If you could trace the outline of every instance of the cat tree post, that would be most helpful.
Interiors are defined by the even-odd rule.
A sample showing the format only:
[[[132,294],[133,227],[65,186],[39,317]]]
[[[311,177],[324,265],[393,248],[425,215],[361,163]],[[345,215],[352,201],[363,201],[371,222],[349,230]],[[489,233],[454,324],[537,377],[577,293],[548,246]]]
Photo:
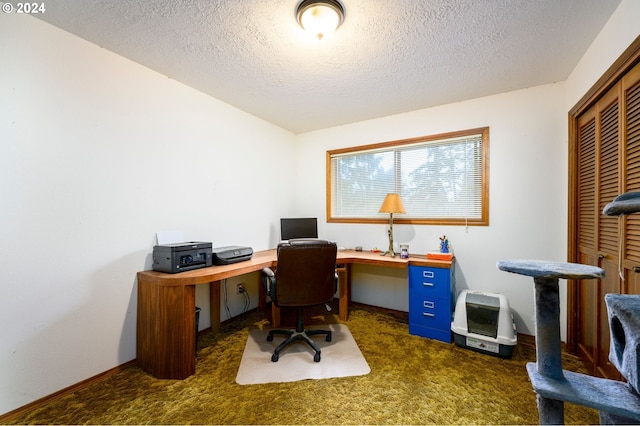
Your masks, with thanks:
[[[585,265],[569,263],[531,260],[509,260],[498,262],[498,269],[522,275],[533,277],[535,286],[536,348],[536,363],[527,363],[527,369],[537,395],[539,418],[540,424],[564,424],[564,409],[563,386],[568,383],[562,368],[560,330],[559,278],[579,280],[585,279],[600,278],[604,276],[604,272],[601,268]],[[548,385],[552,392],[546,392]]]
[[[620,294],[605,294],[605,300],[607,307],[611,338],[609,359],[628,382],[604,379],[562,370],[559,316],[559,295],[558,278],[577,280],[604,278],[604,269],[582,264],[528,260],[508,260],[498,262],[497,266],[500,270],[533,277],[535,285],[536,347],[537,363],[527,363],[527,370],[537,397],[540,424],[564,424],[564,401],[595,408],[599,411],[601,424],[640,424],[640,295]],[[628,192],[617,197],[603,208],[603,216],[622,216],[640,212],[640,192]],[[622,260],[622,246],[618,257]],[[622,262],[619,271],[622,277]]]

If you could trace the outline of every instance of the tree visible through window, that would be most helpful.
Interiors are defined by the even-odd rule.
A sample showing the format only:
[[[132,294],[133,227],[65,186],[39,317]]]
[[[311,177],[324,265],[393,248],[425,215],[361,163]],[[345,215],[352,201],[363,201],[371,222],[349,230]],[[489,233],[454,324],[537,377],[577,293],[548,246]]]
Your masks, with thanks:
[[[465,131],[337,150],[327,152],[328,169],[327,190],[327,217],[329,222],[378,222],[388,220],[388,214],[377,213],[387,193],[400,193],[407,214],[393,216],[396,222],[416,223],[488,225],[488,154],[489,132],[487,127]]]

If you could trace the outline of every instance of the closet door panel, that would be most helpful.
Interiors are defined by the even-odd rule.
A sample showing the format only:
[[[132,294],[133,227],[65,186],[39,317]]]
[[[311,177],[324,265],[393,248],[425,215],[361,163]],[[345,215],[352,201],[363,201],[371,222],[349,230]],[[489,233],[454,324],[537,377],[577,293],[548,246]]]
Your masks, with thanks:
[[[620,248],[618,217],[603,216],[602,209],[621,193],[620,132],[620,83],[611,89],[589,110],[583,114],[578,122],[579,137],[578,152],[578,251],[580,262],[601,267],[605,270],[605,278],[578,284],[576,289],[578,304],[576,316],[578,327],[576,339],[578,353],[592,374],[614,379],[619,377],[616,370],[608,361],[609,339],[608,315],[604,301],[604,294],[620,292],[620,281],[618,277],[619,246]]]
[[[578,262],[583,264],[597,265],[596,245],[597,237],[597,216],[595,212],[598,206],[596,195],[596,119],[596,110],[595,106],[582,115],[578,121],[577,190],[578,207],[576,212],[577,216],[577,238]],[[597,300],[599,280],[582,280],[576,282],[577,305],[576,319],[577,323],[576,344],[577,355],[582,359],[589,371],[595,371],[597,352],[597,315],[594,315],[598,308]]]
[[[578,249],[581,258],[583,253],[587,256],[593,257],[595,255],[596,243],[596,216],[594,212],[596,208],[596,141],[595,108],[582,116],[579,122],[578,161],[578,180],[577,197],[579,201],[577,212],[577,225]]]
[[[597,312],[598,306],[597,302],[599,285],[598,280],[581,280],[577,282],[578,306],[579,308],[576,317],[578,323],[576,341],[577,339],[577,354],[582,360],[586,368],[590,371],[595,371],[596,367],[596,351],[597,347],[596,343],[598,327],[596,315],[591,315],[585,314],[591,312]],[[593,265],[596,259],[586,257],[582,257],[578,263]]]
[[[596,359],[597,375],[612,379],[619,379],[619,374],[617,370],[610,362],[608,358],[610,342],[610,336],[607,311],[604,296],[609,293],[620,293],[619,260],[620,237],[619,232],[619,218],[602,215],[603,208],[622,192],[621,178],[620,109],[620,84],[617,84],[598,101],[596,125],[598,134],[599,146],[597,195],[598,193],[598,250],[599,266],[605,270],[605,277],[598,282],[597,307],[593,314],[597,317],[597,352]]]
[[[623,121],[624,158],[625,192],[640,191],[640,65],[636,65],[622,80],[623,102],[624,108]],[[628,215],[624,219],[624,265],[628,279],[626,292],[634,294],[640,293],[637,283],[640,273],[636,271],[640,265],[640,213]]]
[[[632,294],[640,294],[640,273],[632,273],[628,274],[625,282],[627,287],[627,293]]]
[[[619,161],[619,112],[617,90],[610,92],[598,106],[602,109],[598,112],[597,127],[600,141],[599,145],[598,178],[597,188],[598,198],[598,249],[600,253],[605,255],[607,260],[617,263],[619,242],[618,231],[618,218],[601,214],[605,206],[620,194]]]
[[[638,37],[570,113],[569,133],[570,137],[569,177],[570,181],[569,244],[569,261],[598,266],[605,270],[604,279],[584,282],[572,282],[569,288],[569,307],[573,310],[568,317],[568,347],[582,359],[591,374],[613,379],[622,379],[619,373],[608,361],[610,338],[608,318],[604,296],[609,293],[640,294],[640,212],[619,217],[607,217],[602,214],[603,207],[622,193],[640,191],[640,37]]]
[[[614,262],[604,261],[601,266],[605,271],[605,279],[599,280],[597,299],[597,306],[593,312],[598,319],[597,330],[597,334],[596,375],[615,380],[620,379],[620,375],[617,369],[611,363],[608,358],[610,343],[610,335],[608,319],[608,313],[604,299],[604,295],[610,293],[619,293],[619,283],[618,264]]]

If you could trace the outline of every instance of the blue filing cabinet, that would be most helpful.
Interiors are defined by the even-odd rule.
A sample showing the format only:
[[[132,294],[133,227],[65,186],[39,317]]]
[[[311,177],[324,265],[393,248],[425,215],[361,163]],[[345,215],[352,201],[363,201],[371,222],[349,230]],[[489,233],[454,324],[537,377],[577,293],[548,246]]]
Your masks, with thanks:
[[[454,275],[455,263],[451,262],[451,267],[409,266],[409,333],[415,335],[434,339],[448,343],[452,343],[451,324],[452,317],[455,307],[455,280]]]

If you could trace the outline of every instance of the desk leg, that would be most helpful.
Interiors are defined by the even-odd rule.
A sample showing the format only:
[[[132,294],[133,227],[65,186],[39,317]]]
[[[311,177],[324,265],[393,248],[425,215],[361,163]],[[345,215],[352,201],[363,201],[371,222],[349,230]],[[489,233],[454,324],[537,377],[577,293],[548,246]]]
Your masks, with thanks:
[[[215,333],[220,332],[220,306],[221,302],[220,291],[220,281],[209,282],[210,304],[210,317],[211,331]]]
[[[281,309],[275,305],[276,304],[272,302],[271,308],[272,314],[272,327],[276,328],[280,327],[281,321]]]
[[[195,373],[195,285],[173,286],[163,286],[139,280],[138,285],[137,340],[137,365],[142,369],[161,379],[184,379]]]
[[[264,312],[266,308],[266,291],[261,276],[259,284],[259,291],[258,302],[257,311],[260,312]]]
[[[348,321],[348,308],[350,300],[351,288],[351,271],[350,264],[345,264],[343,267],[337,268],[337,271],[339,283],[339,319],[342,321]]]

